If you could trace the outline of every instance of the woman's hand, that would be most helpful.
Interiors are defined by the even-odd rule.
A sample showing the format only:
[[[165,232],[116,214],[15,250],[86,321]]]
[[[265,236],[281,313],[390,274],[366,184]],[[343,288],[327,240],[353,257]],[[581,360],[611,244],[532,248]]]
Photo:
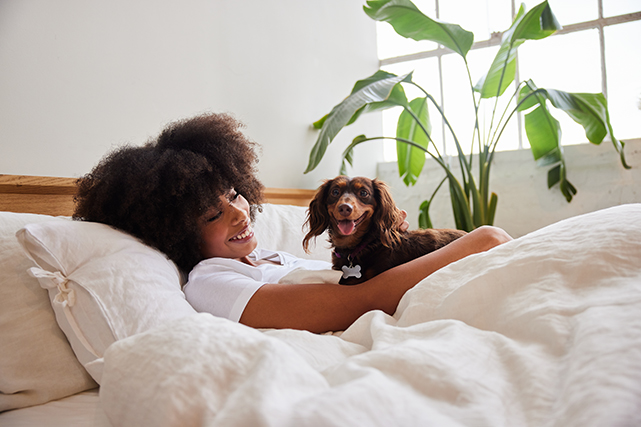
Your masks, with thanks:
[[[406,219],[408,214],[407,211],[403,210],[400,210],[401,222],[399,226],[400,231],[404,232],[408,230],[409,228],[409,223]]]
[[[513,238],[506,232],[500,228],[492,226],[482,226],[467,234],[472,237],[468,239],[467,244],[472,245],[471,249],[477,252],[483,252],[506,242],[513,240]]]

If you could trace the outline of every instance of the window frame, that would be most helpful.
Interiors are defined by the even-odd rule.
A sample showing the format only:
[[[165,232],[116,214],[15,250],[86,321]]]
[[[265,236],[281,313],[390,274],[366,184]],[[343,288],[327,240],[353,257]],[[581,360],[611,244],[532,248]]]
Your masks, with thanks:
[[[599,61],[601,69],[601,90],[604,96],[608,99],[607,70],[606,64],[605,27],[637,21],[641,21],[641,11],[606,17],[603,13],[603,0],[598,0],[598,18],[591,20],[567,25],[549,37],[551,37],[593,29],[598,30],[599,42]],[[440,102],[442,106],[446,103],[443,91],[443,78],[442,59],[444,55],[454,53],[449,49],[439,45],[436,49],[428,50],[394,57],[379,59],[379,68],[390,65],[431,58],[437,58],[440,90]],[[496,46],[500,46],[503,32],[494,32],[489,39],[474,42],[469,51]],[[523,129],[521,112],[516,115],[518,127],[518,149],[523,149]],[[513,21],[517,11],[517,0],[511,0],[511,15]],[[515,80],[515,85],[520,84],[518,53]],[[439,0],[434,0],[436,19],[439,19]],[[443,139],[443,151],[447,152],[445,139]],[[445,136],[445,124],[442,122],[442,131]]]

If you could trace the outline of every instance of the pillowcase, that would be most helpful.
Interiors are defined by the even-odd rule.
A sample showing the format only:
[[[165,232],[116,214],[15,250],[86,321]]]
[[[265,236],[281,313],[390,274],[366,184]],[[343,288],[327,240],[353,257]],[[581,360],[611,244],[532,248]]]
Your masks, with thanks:
[[[15,237],[15,233],[27,224],[45,221],[64,222],[68,220],[43,215],[0,212],[0,412],[35,405],[62,398],[97,386],[75,356],[64,334],[57,325],[47,292],[39,286],[38,281],[28,275],[27,270],[34,265],[27,257]]]
[[[79,221],[54,221],[27,225],[16,234],[18,240],[30,257],[39,266],[31,268],[30,272],[48,292],[57,321],[70,343],[78,359],[96,382],[100,383],[102,368],[102,357],[107,347],[116,341],[153,328],[163,323],[196,313],[186,300],[181,290],[181,276],[175,265],[162,253],[145,245],[135,238],[103,224]]]

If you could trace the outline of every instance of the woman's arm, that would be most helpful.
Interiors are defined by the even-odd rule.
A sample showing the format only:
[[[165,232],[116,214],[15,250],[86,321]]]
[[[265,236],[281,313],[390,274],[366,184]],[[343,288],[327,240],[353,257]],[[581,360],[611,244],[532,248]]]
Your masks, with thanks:
[[[390,314],[394,313],[403,295],[421,280],[444,266],[472,254],[488,250],[512,239],[500,228],[484,226],[477,229],[438,250],[386,271],[375,277],[358,285],[348,286],[333,284],[302,284],[298,285],[284,284],[265,284],[251,297],[239,321],[246,325],[258,328],[284,328],[301,329],[319,333],[330,331],[344,330],[363,314],[368,311],[378,309]]]

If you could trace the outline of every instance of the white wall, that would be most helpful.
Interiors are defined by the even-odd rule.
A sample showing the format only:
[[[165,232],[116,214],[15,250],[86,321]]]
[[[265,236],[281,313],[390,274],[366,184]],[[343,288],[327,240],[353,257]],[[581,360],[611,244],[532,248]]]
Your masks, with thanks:
[[[349,93],[354,82],[377,70],[375,23],[362,12],[363,0],[280,0],[274,3],[262,0],[120,0],[98,1],[74,0],[0,0],[0,173],[78,177],[84,174],[111,148],[122,143],[140,144],[157,134],[167,122],[207,111],[230,112],[246,124],[246,133],[263,147],[259,166],[261,178],[268,187],[316,188],[322,179],[336,175],[340,153],[352,138],[360,133],[381,134],[380,115],[364,115],[357,123],[342,131],[318,169],[309,175],[302,175],[317,134],[309,126]],[[496,223],[517,236],[563,218],[620,203],[641,202],[638,188],[641,181],[641,141],[626,147],[632,171],[622,170],[610,145],[566,147],[571,180],[580,190],[571,205],[555,190],[545,188],[545,170],[535,168],[528,151],[499,153],[492,174],[492,188],[500,195]],[[395,164],[382,164],[377,174],[393,186],[398,205],[408,210],[412,224],[417,225],[417,208],[442,176],[439,169],[410,190],[398,179]],[[380,146],[370,142],[357,148],[357,167],[350,171],[353,175],[376,176],[376,160],[382,157]],[[448,192],[442,191],[433,211],[435,226],[452,226]]]
[[[622,167],[617,154],[610,143],[605,141],[599,146],[589,144],[573,145],[564,147],[569,180],[578,190],[571,203],[567,202],[556,186],[551,189],[547,188],[547,168],[538,168],[529,150],[497,152],[491,171],[490,180],[491,191],[498,194],[498,205],[494,225],[502,227],[514,237],[519,237],[542,227],[572,216],[626,203],[641,203],[641,139],[626,141],[625,151],[627,163],[633,168],[628,171]],[[383,163],[379,165],[378,177],[390,184],[397,205],[408,211],[408,219],[412,227],[418,227],[418,209],[423,200],[428,199],[444,175],[440,167],[431,158],[426,163],[416,186],[407,188],[399,177],[396,163]],[[435,198],[430,213],[434,227],[439,228],[455,227],[448,190],[445,184]],[[452,163],[456,176],[460,176],[457,160],[453,158]]]
[[[0,173],[76,177],[88,172],[106,151],[123,143],[141,144],[158,133],[167,122],[207,111],[232,113],[246,125],[246,134],[262,146],[260,177],[267,186],[280,187],[316,188],[322,179],[337,174],[338,160],[345,144],[360,133],[380,134],[380,116],[369,114],[339,136],[338,147],[332,147],[316,172],[302,175],[317,134],[309,126],[349,93],[354,82],[377,71],[375,24],[362,10],[362,0],[281,0],[274,2],[259,0],[120,0],[98,1],[74,0],[1,0],[0,5]],[[375,160],[382,158],[382,149],[369,146],[360,151],[357,173],[375,176]]]

